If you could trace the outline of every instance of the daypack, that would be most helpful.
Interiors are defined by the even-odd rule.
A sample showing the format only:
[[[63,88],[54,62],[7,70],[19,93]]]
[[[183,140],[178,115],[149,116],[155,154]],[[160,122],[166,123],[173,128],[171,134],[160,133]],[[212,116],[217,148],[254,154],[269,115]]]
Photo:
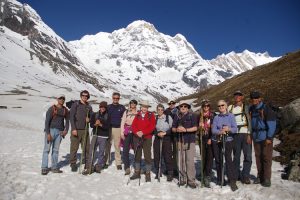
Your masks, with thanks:
[[[249,107],[247,106],[243,103],[242,106],[242,112],[240,113],[234,114],[234,116],[243,115],[241,116],[243,120],[244,116],[246,118],[246,122],[245,126],[248,126],[248,119],[249,121],[246,111],[246,107]],[[230,105],[228,108],[228,112],[232,113],[233,115],[232,111],[233,112],[234,105]]]
[[[257,110],[253,104],[249,109],[249,113],[252,119],[252,115],[253,111],[257,111],[259,114],[260,119],[264,122],[266,127],[267,127],[266,118],[270,119],[271,120],[275,120],[276,122],[276,127],[275,134],[277,134],[280,130],[280,125],[279,121],[280,119],[279,108],[269,103],[270,104],[263,103],[263,105],[258,109]]]
[[[164,114],[166,115],[166,118],[165,123],[166,121],[169,125],[169,116],[171,115],[168,114]],[[158,114],[156,117],[156,123],[157,125],[158,118]]]
[[[52,119],[55,119],[58,113],[58,109],[56,105],[53,105],[52,108]],[[65,119],[68,112],[68,110],[64,105],[63,107],[63,111],[64,109],[63,116]]]

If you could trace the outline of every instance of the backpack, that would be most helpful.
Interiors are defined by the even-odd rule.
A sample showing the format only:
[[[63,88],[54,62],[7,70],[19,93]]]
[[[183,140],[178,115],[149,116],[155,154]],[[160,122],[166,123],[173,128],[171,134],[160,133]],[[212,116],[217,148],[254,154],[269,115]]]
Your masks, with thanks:
[[[242,120],[245,116],[246,119],[246,123],[245,126],[248,126],[248,119],[249,121],[246,111],[246,107],[249,107],[243,103],[242,106],[242,112],[240,113],[234,114],[234,116],[243,115],[241,116]],[[228,108],[228,112],[233,114],[233,111],[234,105],[230,105]],[[230,110],[229,108],[230,106]]]
[[[56,105],[53,105],[52,108],[52,119],[55,119],[58,113],[58,109]],[[65,119],[68,112],[68,110],[64,105],[63,107],[63,111],[64,109],[63,116]]]
[[[172,117],[168,114],[164,114],[166,115],[166,118],[165,123],[166,121],[169,125],[169,116]],[[156,123],[157,125],[158,118],[158,114],[156,117]]]
[[[272,103],[265,104],[267,103],[263,103],[263,105],[258,109],[257,110],[253,104],[249,109],[249,113],[252,119],[252,115],[253,111],[257,111],[259,114],[260,119],[265,123],[265,124],[267,128],[266,118],[276,121],[276,127],[275,134],[276,134],[281,131],[279,120],[280,122],[280,115],[279,111],[280,111],[279,107],[277,107],[271,104]]]

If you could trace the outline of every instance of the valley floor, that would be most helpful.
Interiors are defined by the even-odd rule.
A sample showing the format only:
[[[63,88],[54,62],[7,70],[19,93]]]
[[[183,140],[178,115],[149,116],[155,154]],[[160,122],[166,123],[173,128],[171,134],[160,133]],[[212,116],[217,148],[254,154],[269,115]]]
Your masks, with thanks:
[[[237,199],[259,200],[268,199],[276,200],[289,199],[300,199],[300,183],[296,183],[280,179],[283,168],[278,162],[273,162],[272,173],[272,188],[265,188],[259,185],[242,185],[239,181],[238,184],[239,189],[233,193],[228,186],[221,188],[212,183],[212,188],[202,188],[192,189],[183,187],[179,188],[176,184],[175,180],[169,184],[164,176],[159,184],[155,179],[152,173],[152,183],[145,183],[144,176],[142,176],[141,185],[138,187],[138,181],[132,181],[127,185],[128,177],[125,177],[123,171],[117,171],[114,163],[100,174],[93,174],[89,176],[84,176],[77,173],[72,173],[68,164],[67,157],[69,153],[69,148],[70,140],[68,136],[62,141],[61,145],[59,158],[60,164],[64,173],[60,174],[49,173],[46,177],[40,174],[41,159],[43,146],[43,126],[44,122],[43,115],[45,102],[42,98],[23,96],[1,96],[0,104],[8,106],[8,109],[0,109],[0,200],[12,199],[25,200],[29,199],[33,200],[48,199],[66,200],[79,199],[117,199],[119,200],[134,199]],[[256,166],[254,161],[252,167],[251,174],[256,176]],[[16,106],[22,106],[22,108],[11,108]],[[199,156],[194,160],[199,162]],[[27,100],[19,100],[17,99],[27,98]],[[77,153],[81,153],[80,149]]]

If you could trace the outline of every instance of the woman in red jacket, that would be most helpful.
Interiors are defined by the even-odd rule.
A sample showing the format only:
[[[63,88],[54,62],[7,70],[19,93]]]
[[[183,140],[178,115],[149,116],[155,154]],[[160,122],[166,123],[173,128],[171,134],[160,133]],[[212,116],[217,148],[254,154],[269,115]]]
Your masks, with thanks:
[[[152,138],[152,134],[155,128],[155,124],[156,124],[154,113],[148,111],[148,108],[152,106],[150,106],[148,101],[140,101],[141,109],[138,113],[133,121],[132,126],[132,131],[134,135],[133,140],[133,144],[135,152],[135,171],[133,175],[129,178],[132,180],[140,178],[141,164],[142,149],[143,149],[146,166],[146,179],[145,177],[146,182],[151,182],[151,178],[150,174],[151,168],[151,156]]]

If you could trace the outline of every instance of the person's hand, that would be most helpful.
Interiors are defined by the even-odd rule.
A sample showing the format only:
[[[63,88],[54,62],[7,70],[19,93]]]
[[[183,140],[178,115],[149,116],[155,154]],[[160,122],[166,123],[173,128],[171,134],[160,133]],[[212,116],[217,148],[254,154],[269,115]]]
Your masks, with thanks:
[[[183,133],[181,132],[186,132],[186,128],[182,127],[184,126],[180,126],[177,128],[177,132]]]
[[[74,130],[71,132],[73,136],[77,137],[78,136],[77,131],[78,130]]]
[[[247,138],[247,144],[252,144],[252,139],[250,135],[248,135]]]
[[[210,145],[211,145],[211,139],[208,139],[207,144]]]
[[[48,133],[47,136],[47,141],[48,143],[52,141],[52,137],[50,133]]]
[[[137,133],[138,137],[142,138],[141,137],[143,136],[143,132],[142,131],[138,131]]]
[[[124,140],[125,140],[125,135],[123,134],[121,134],[121,139]]]
[[[61,136],[64,138],[67,134],[67,131],[65,130],[61,132]]]
[[[162,131],[158,133],[158,136],[162,138],[166,135],[166,132],[162,132]]]
[[[204,127],[204,123],[202,122],[200,122],[199,127],[203,129]]]
[[[89,123],[90,121],[90,120],[87,116],[86,118],[86,123]]]
[[[95,123],[95,126],[99,126],[100,124],[100,120],[97,119]]]
[[[223,126],[222,129],[225,133],[228,132],[230,131],[228,130],[230,130],[228,126]],[[223,134],[224,134],[224,133],[223,132]]]
[[[265,141],[265,145],[269,145],[272,144],[272,140],[266,139]]]

